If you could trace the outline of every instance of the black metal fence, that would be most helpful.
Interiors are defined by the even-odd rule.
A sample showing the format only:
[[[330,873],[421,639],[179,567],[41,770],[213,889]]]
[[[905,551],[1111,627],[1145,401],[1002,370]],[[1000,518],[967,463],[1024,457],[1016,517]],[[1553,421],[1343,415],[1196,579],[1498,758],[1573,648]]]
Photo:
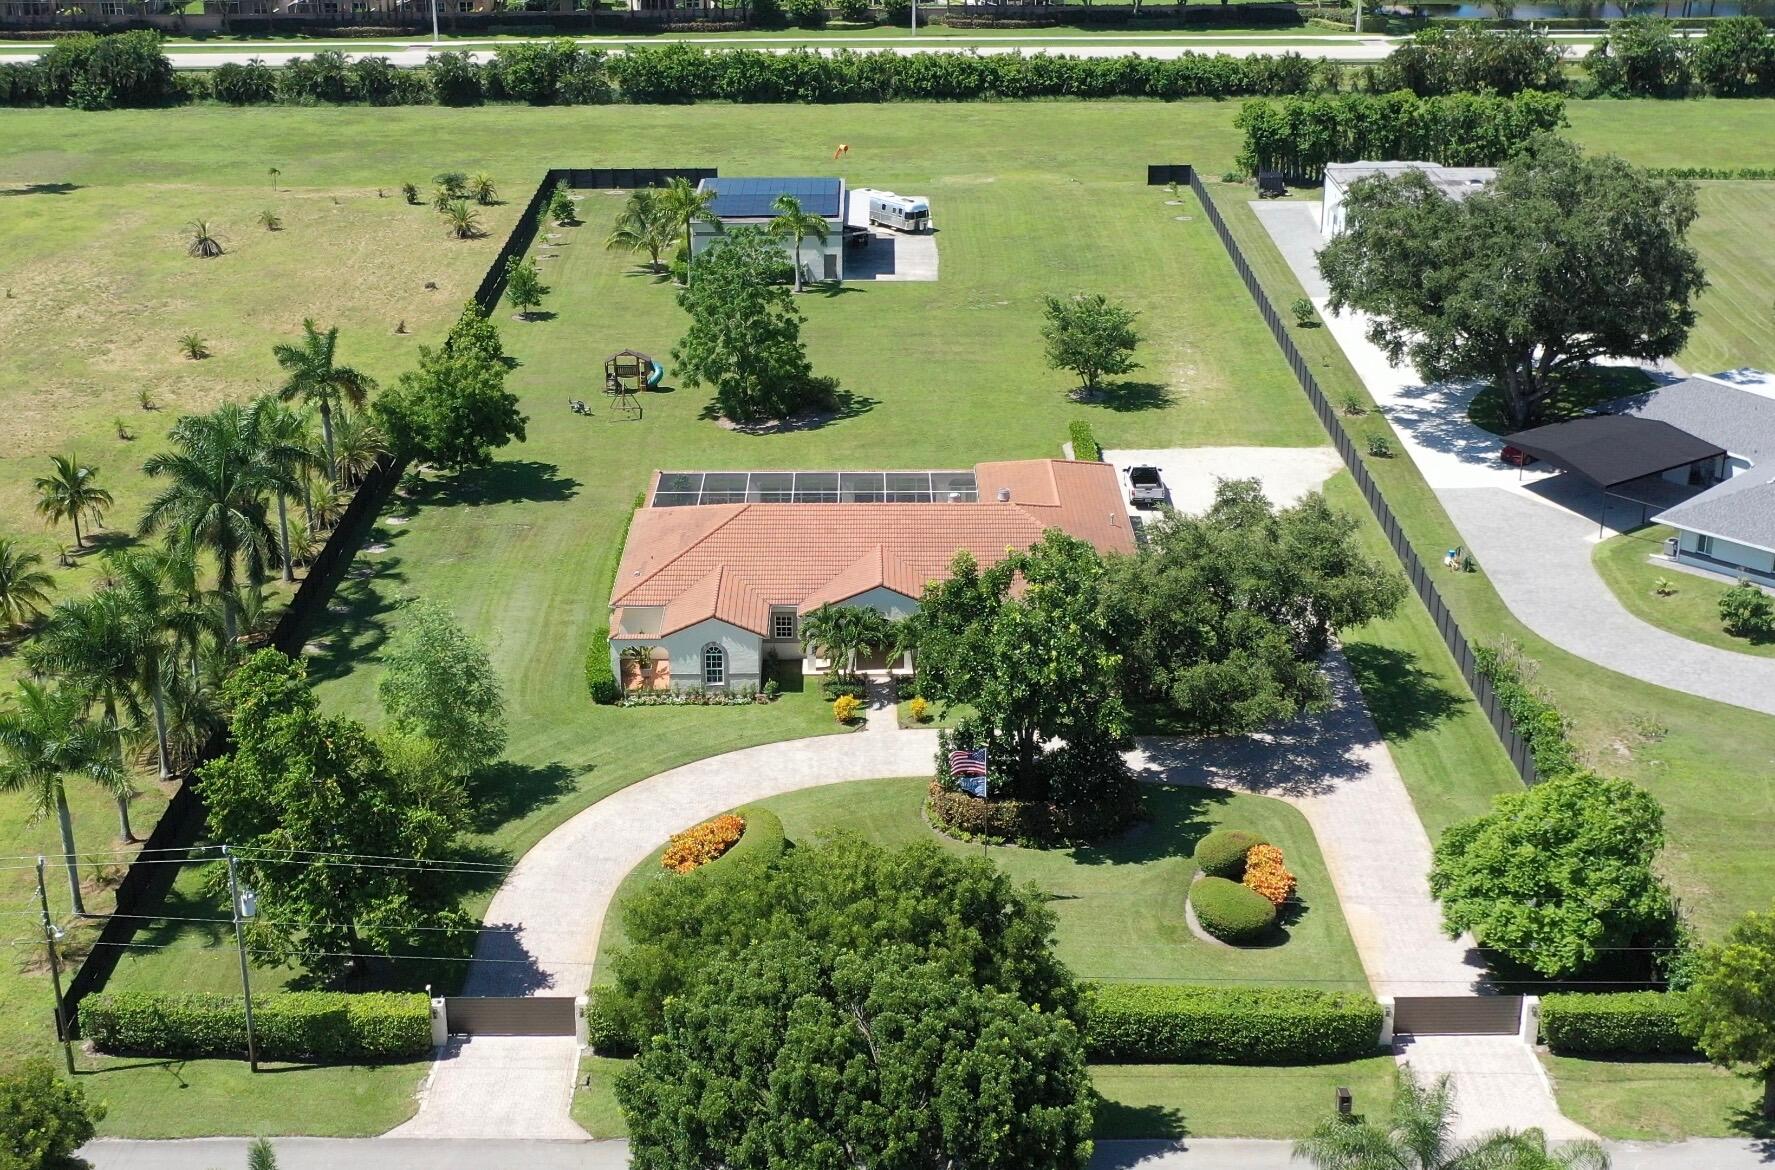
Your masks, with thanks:
[[[665,186],[672,178],[683,178],[695,184],[705,179],[718,178],[718,169],[710,167],[680,167],[676,168],[576,168],[550,172],[554,176],[564,177],[570,187],[577,189],[629,189]]]
[[[1162,186],[1180,172],[1203,206],[1210,221],[1310,403],[1376,517],[1413,588],[1425,606],[1471,690],[1525,784],[1536,784],[1537,776],[1530,747],[1499,700],[1489,680],[1479,672],[1471,644],[1442,598],[1430,572],[1418,555],[1371,475],[1354,441],[1287,331],[1285,320],[1271,302],[1204,185],[1188,165],[1148,166],[1149,184]]]

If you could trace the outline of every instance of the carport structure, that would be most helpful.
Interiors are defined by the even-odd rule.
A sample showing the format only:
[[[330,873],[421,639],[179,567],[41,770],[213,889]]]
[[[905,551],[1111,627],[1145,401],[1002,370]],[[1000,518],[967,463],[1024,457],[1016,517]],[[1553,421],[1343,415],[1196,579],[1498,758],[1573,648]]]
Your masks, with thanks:
[[[1722,475],[1726,449],[1662,421],[1627,415],[1594,414],[1510,434],[1504,439],[1510,446],[1599,487],[1606,501],[1611,496],[1641,505],[1642,523],[1651,509],[1668,507],[1715,483]],[[1684,473],[1671,479],[1672,472]]]

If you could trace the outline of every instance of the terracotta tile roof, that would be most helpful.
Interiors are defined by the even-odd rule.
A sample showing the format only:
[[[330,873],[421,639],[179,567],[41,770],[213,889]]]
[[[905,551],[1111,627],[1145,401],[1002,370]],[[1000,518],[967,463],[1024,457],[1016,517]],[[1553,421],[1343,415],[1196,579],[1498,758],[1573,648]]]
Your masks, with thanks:
[[[614,610],[623,605],[666,607],[657,638],[714,617],[761,635],[767,632],[771,606],[792,606],[801,612],[882,586],[916,600],[927,581],[943,578],[956,552],[966,549],[985,566],[1035,542],[1046,528],[1055,527],[1092,542],[1102,551],[1133,552],[1134,542],[1113,468],[1107,464],[1034,460],[979,464],[980,503],[756,503],[641,509],[633,519],[612,596],[612,637],[619,636]],[[1010,499],[1000,500],[1000,489],[1009,489]]]

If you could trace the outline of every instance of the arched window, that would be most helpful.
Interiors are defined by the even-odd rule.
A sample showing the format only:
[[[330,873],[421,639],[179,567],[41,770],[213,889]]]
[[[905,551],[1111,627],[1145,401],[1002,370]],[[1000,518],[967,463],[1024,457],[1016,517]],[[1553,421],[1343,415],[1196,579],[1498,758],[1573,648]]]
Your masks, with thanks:
[[[702,658],[703,685],[708,686],[719,686],[725,684],[725,651],[719,644],[712,643],[704,647]]]

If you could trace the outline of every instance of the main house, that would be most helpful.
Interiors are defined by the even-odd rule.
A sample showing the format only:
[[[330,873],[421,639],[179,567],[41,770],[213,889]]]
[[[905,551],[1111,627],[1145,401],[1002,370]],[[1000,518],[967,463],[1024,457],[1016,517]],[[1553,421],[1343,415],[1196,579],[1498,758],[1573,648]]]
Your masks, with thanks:
[[[823,218],[827,227],[825,240],[809,234],[799,241],[782,239],[785,258],[802,266],[806,278],[814,281],[843,279],[844,237],[847,195],[842,178],[788,177],[703,178],[697,189],[712,196],[708,208],[711,218],[693,220],[690,226],[690,246],[692,258],[719,244],[726,232],[739,226],[765,227],[777,216],[776,201],[784,195],[794,198],[803,212]]]
[[[656,472],[628,534],[609,607],[612,668],[628,689],[758,684],[767,660],[800,660],[803,672],[816,673],[827,665],[800,637],[802,617],[824,604],[865,606],[896,620],[914,613],[927,582],[944,578],[957,551],[969,551],[983,567],[1036,542],[1047,529],[1060,529],[1106,552],[1132,552],[1136,544],[1113,467],[1104,463],[1044,460],[979,463],[972,471],[846,472]]]

